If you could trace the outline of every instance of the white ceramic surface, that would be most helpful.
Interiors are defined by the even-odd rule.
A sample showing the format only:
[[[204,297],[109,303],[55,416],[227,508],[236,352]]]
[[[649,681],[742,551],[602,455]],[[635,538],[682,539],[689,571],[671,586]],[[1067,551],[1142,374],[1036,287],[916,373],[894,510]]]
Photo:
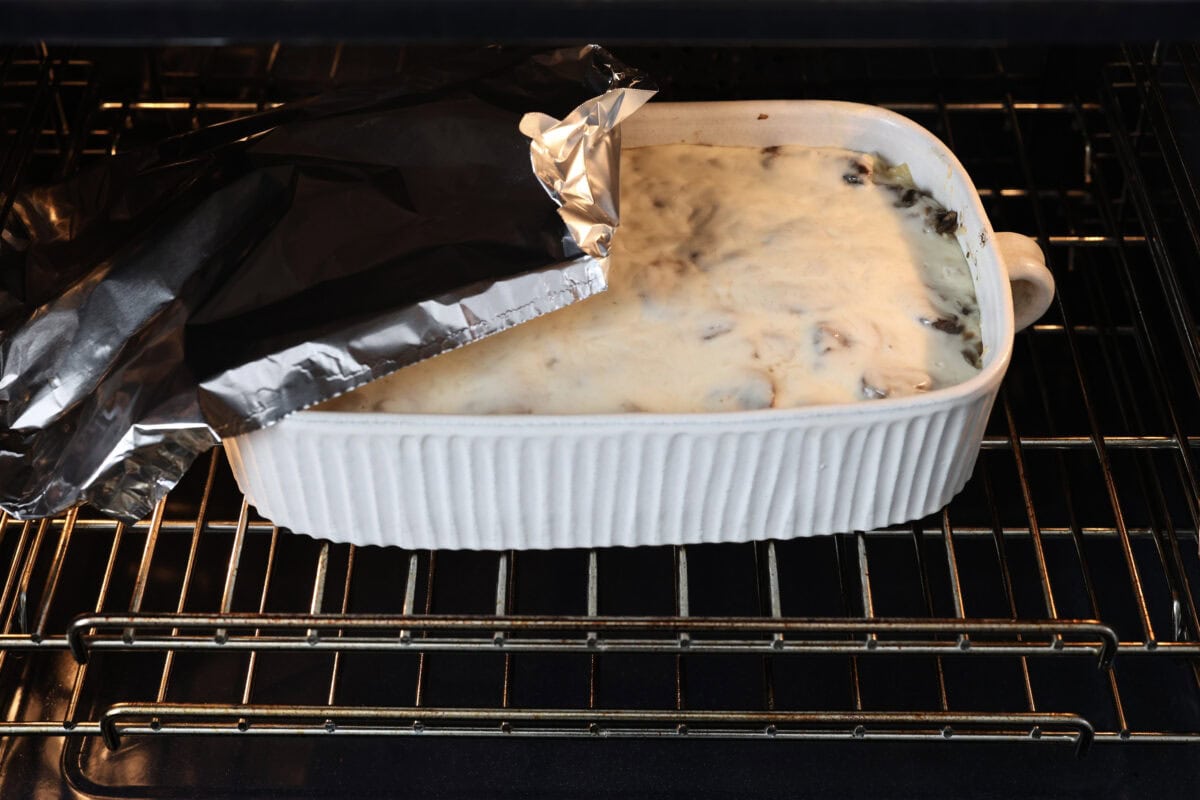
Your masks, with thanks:
[[[786,144],[833,146],[878,153],[893,163],[908,163],[915,182],[960,215],[959,239],[971,268],[980,305],[984,352],[982,371],[966,383],[914,397],[795,409],[683,415],[650,414],[488,417],[300,412],[269,428],[225,441],[238,484],[262,515],[294,531],[362,545],[395,545],[411,548],[523,549],[668,544],[792,537],[873,528],[915,519],[937,510],[962,488],[973,470],[986,421],[1012,351],[1015,295],[1017,326],[1028,325],[1045,311],[1053,297],[1053,281],[1036,242],[1017,234],[993,232],[971,181],[953,154],[929,132],[897,114],[876,107],[825,101],[749,101],[724,103],[650,104],[623,125],[623,147],[679,142],[755,146]]]

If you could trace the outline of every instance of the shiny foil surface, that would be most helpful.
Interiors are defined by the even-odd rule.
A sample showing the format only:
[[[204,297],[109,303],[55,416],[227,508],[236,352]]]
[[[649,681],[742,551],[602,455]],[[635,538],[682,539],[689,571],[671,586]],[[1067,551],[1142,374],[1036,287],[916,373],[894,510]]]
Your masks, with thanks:
[[[19,519],[52,515],[84,502],[126,522],[142,518],[184,473],[195,457],[227,436],[254,430],[401,368],[604,291],[607,246],[618,220],[619,123],[653,94],[641,76],[595,45],[536,54],[493,47],[406,74],[387,84],[343,89],[103,159],[63,182],[19,193],[0,233],[0,265],[10,277],[0,289],[0,508]]]

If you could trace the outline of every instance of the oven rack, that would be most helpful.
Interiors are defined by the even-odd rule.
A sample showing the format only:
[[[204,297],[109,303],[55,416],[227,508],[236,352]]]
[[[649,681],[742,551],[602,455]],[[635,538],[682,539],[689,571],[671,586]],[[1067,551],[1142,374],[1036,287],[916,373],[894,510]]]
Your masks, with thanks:
[[[582,652],[592,661],[619,652],[671,653],[680,658],[676,680],[681,683],[687,656],[718,652],[751,656],[766,663],[798,654],[843,654],[855,659],[891,654],[965,658],[1004,655],[1043,660],[1083,654],[1091,669],[1111,673],[1114,655],[1194,654],[1194,644],[1175,640],[1150,649],[1140,642],[1117,643],[1114,630],[1095,621],[1021,619],[854,617],[843,618],[783,617],[596,616],[599,552],[587,552],[587,604],[593,616],[512,616],[509,571],[522,554],[496,553],[495,615],[413,614],[419,593],[429,601],[429,581],[418,593],[419,571],[436,569],[436,553],[406,553],[409,570],[403,582],[404,614],[347,614],[343,592],[341,613],[320,613],[329,584],[331,550],[346,551],[346,583],[351,582],[355,547],[320,544],[310,587],[312,606],[307,614],[236,613],[230,610],[247,535],[270,539],[267,565],[290,536],[265,523],[250,523],[246,504],[237,522],[199,520],[191,525],[163,520],[161,510],[147,523],[128,527],[102,520],[67,519],[53,523],[8,523],[30,541],[17,590],[4,593],[9,627],[26,632],[5,634],[0,657],[20,657],[23,651],[73,653],[76,674],[63,718],[9,721],[0,731],[9,735],[102,736],[108,747],[118,747],[123,735],[188,734],[261,734],[578,736],[683,735],[727,737],[1072,741],[1083,754],[1094,740],[1194,741],[1196,734],[1129,730],[1097,731],[1086,718],[1072,713],[1021,711],[994,713],[922,710],[905,713],[863,709],[860,696],[853,711],[618,709],[596,706],[595,674],[589,675],[588,709],[482,708],[343,706],[335,704],[340,653],[409,651],[420,654],[441,651],[503,653],[506,661],[530,651]],[[144,534],[132,596],[145,596],[159,537],[174,536],[191,540],[178,606],[185,606],[200,536],[225,539],[230,549],[219,611],[210,614],[124,612],[82,615],[71,620],[66,636],[46,636],[45,630],[72,536],[98,534],[108,528],[111,548],[95,606],[105,606],[123,537]],[[255,679],[255,658],[269,650],[333,654],[328,705],[248,703]],[[250,652],[241,704],[169,703],[172,659],[196,650]],[[114,703],[87,715],[81,702],[90,656],[147,651],[165,654],[154,702]],[[876,531],[837,537],[853,555],[864,610],[873,608],[867,543],[875,538],[923,538],[916,525],[913,532]],[[769,609],[781,606],[775,541],[750,546],[764,556]],[[688,609],[688,547],[674,548],[678,610]],[[39,603],[31,605],[38,554],[54,550]],[[955,539],[992,537],[993,531],[965,529],[939,535],[953,565]],[[658,638],[618,639],[609,630],[658,634]],[[521,638],[522,633],[547,629],[559,634],[554,638]],[[442,631],[478,635],[429,638]],[[1066,532],[1045,531],[1046,537],[1065,537]],[[210,476],[222,459],[211,458]],[[262,580],[263,599],[271,586]]]
[[[32,614],[29,585],[17,589],[7,607],[12,626],[26,632],[4,634],[0,656],[31,650],[70,650],[78,665],[71,703],[64,719],[0,723],[0,731],[8,735],[101,736],[108,747],[117,749],[123,736],[164,734],[341,735],[659,736],[666,735],[816,739],[1070,740],[1082,756],[1097,736],[1093,726],[1080,715],[1057,712],[964,713],[941,709],[906,713],[861,709],[852,711],[621,709],[595,707],[594,675],[589,677],[589,709],[403,707],[272,705],[246,703],[255,677],[253,655],[246,673],[242,704],[167,703],[172,657],[191,650],[334,652],[330,697],[337,691],[337,653],[358,651],[467,652],[582,652],[592,659],[621,651],[687,654],[734,653],[766,659],[785,658],[791,654],[902,655],[978,654],[1041,657],[1082,654],[1100,670],[1110,670],[1118,647],[1115,631],[1100,623],[1083,620],[887,618],[782,618],[775,541],[752,546],[765,555],[770,617],[689,617],[687,547],[675,548],[677,615],[598,617],[598,551],[587,553],[587,616],[512,616],[508,599],[510,566],[519,553],[496,553],[495,615],[414,614],[420,568],[435,569],[434,553],[409,553],[402,614],[319,613],[327,586],[331,544],[320,544],[312,588],[313,606],[308,614],[233,613],[230,609],[245,535],[270,536],[269,565],[284,533],[266,523],[251,524],[246,503],[237,522],[199,520],[191,526],[162,520],[162,504],[149,523],[127,527],[102,520],[63,519],[60,524],[8,522],[27,536],[36,528],[23,574],[32,574],[40,537],[59,534],[40,604]],[[105,527],[112,529],[112,553],[120,548],[122,535],[146,529],[133,595],[144,594],[159,536],[193,534],[179,605],[185,605],[199,535],[226,535],[231,545],[220,611],[208,614],[127,612],[82,615],[72,620],[65,636],[47,637],[44,630],[71,536]],[[111,704],[94,720],[79,720],[78,696],[93,652],[129,652],[137,649],[167,653],[155,702]],[[853,534],[863,607],[872,608],[866,533]],[[118,559],[109,557],[96,604],[103,607]],[[658,634],[655,638],[620,639],[608,631]],[[360,636],[359,631],[392,631],[390,636]],[[439,632],[479,635],[429,638]],[[559,634],[554,639],[535,635],[543,630]],[[961,531],[959,535],[980,536],[983,531]],[[947,556],[953,564],[953,536]]]
[[[1043,321],[1021,335],[971,484],[945,511],[908,526],[808,540],[624,551],[464,554],[352,548],[291,535],[258,518],[236,490],[221,453],[206,457],[147,521],[127,526],[75,512],[49,521],[0,520],[0,730],[10,748],[26,736],[65,737],[85,756],[88,742],[187,736],[651,736],[1022,741],[1051,743],[1200,742],[1200,617],[1197,613],[1200,421],[1200,344],[1196,326],[1200,209],[1184,120],[1200,126],[1200,59],[1192,46],[1071,52],[1064,64],[1043,50],[870,54],[813,51],[628,50],[625,59],[677,76],[663,92],[676,100],[780,96],[833,96],[879,103],[909,115],[942,136],[967,164],[996,226],[1037,233],[1060,284],[1058,304]],[[424,56],[416,48],[296,47],[276,45],[146,51],[22,48],[0,51],[0,192],[67,173],[91,158],[315,92],[332,82],[384,75]],[[899,71],[878,60],[907,59]]]

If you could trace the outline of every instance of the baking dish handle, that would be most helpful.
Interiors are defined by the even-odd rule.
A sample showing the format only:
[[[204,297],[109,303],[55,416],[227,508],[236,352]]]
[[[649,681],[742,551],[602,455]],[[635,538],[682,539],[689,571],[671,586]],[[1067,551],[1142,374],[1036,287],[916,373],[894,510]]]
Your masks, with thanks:
[[[1045,313],[1053,299],[1055,288],[1054,278],[1046,266],[1044,254],[1035,240],[1027,236],[1011,232],[997,232],[995,238],[1008,273],[1013,299],[1015,330],[1019,331],[1030,325]]]

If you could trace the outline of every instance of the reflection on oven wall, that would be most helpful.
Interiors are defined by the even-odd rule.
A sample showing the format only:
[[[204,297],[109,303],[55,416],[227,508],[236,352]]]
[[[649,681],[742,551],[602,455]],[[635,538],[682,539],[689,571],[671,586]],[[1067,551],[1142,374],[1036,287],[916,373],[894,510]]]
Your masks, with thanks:
[[[151,796],[185,784],[218,797],[272,786],[333,796],[346,789],[322,764],[369,765],[438,736],[513,740],[719,739],[730,746],[870,741],[920,744],[950,762],[975,742],[1033,747],[1066,761],[1119,761],[1122,747],[1200,743],[1200,616],[1197,611],[1200,427],[1200,347],[1195,316],[1200,294],[1200,196],[1197,192],[1200,60],[1194,47],[1165,45],[1083,49],[613,48],[618,56],[657,77],[662,101],[835,98],[877,104],[908,116],[944,140],[970,172],[995,228],[1036,235],[1059,287],[1049,313],[1016,338],[1013,361],[992,414],[974,476],[946,509],[909,525],[799,540],[654,548],[485,553],[356,548],[280,532],[245,503],[219,450],[203,457],[151,517],[132,526],[115,523],[86,509],[42,522],[4,519],[0,528],[0,694],[4,699],[2,796],[28,796],[50,776],[79,796],[119,796],[133,784]],[[439,57],[438,48],[274,45],[157,48],[13,47],[0,50],[0,194],[63,177],[97,158],[344,84],[374,80]],[[19,272],[0,259],[2,288],[20,296]],[[196,765],[237,762],[239,769],[205,771]]]

